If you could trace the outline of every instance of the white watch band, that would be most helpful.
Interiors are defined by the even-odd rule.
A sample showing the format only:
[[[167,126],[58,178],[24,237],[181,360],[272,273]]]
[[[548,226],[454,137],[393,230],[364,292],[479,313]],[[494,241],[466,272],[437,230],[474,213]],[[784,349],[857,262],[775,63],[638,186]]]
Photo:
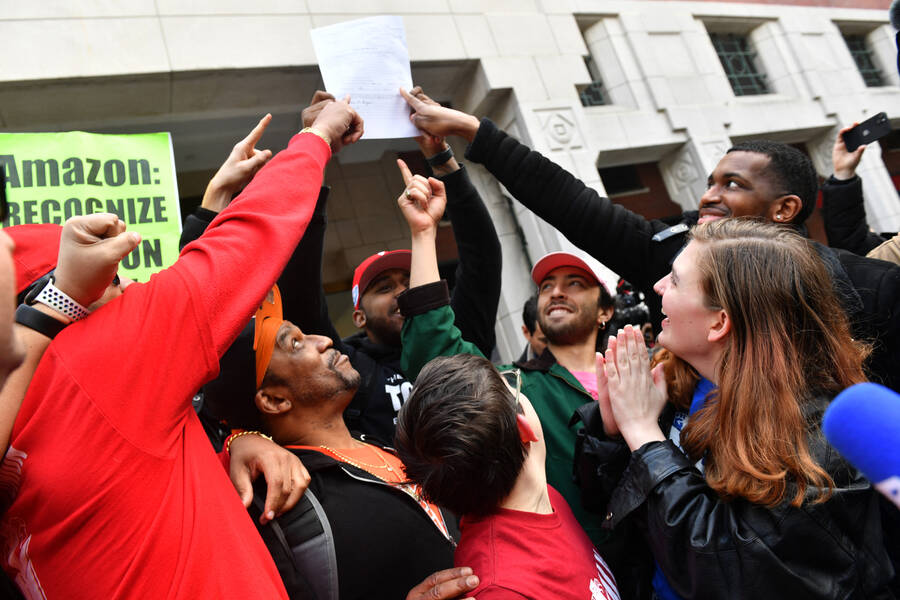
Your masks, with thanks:
[[[56,287],[52,277],[34,300],[35,303],[40,302],[69,317],[74,321],[82,319],[91,312],[86,308]]]

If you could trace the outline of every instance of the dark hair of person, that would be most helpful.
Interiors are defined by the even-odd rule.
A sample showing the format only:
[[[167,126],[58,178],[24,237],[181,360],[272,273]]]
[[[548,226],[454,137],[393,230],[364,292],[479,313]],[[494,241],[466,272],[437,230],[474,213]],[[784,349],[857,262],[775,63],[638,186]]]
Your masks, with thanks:
[[[789,498],[792,505],[800,506],[808,496],[818,502],[829,498],[834,482],[810,454],[807,439],[809,427],[803,408],[818,396],[833,396],[845,388],[866,379],[862,364],[871,348],[852,339],[849,322],[833,289],[831,277],[809,241],[793,230],[754,218],[735,218],[699,225],[690,233],[693,243],[699,244],[698,266],[705,305],[712,310],[724,310],[732,324],[717,372],[718,390],[690,420],[682,433],[683,448],[694,461],[705,457],[705,478],[710,487],[726,499],[741,498],[772,507]]]
[[[522,315],[523,323],[529,332],[529,334],[534,334],[537,322],[537,302],[538,296],[536,292],[526,300],[523,306]]]
[[[598,307],[602,309],[614,308],[615,304],[615,300],[608,290],[606,286],[602,283],[598,283],[599,292],[598,299]]]
[[[203,387],[204,403],[209,413],[219,420],[225,421],[230,428],[265,431],[263,420],[255,404],[256,385],[255,376],[255,355],[253,345],[255,326],[252,320],[244,328],[220,360],[220,371],[218,376]],[[263,386],[270,384],[269,379],[270,374],[268,371],[263,381]]]
[[[819,185],[817,174],[811,160],[801,151],[787,144],[766,140],[751,140],[736,144],[727,151],[727,153],[738,151],[759,153],[767,156],[770,160],[768,168],[776,178],[775,185],[781,188],[777,193],[797,195],[801,200],[802,206],[792,223],[799,226],[804,223],[814,209]]]
[[[458,515],[483,515],[494,511],[513,488],[526,457],[526,448],[519,435],[513,396],[494,366],[487,359],[467,354],[460,354],[431,360],[419,374],[411,394],[399,413],[395,441],[397,451],[406,468],[407,477],[421,486],[427,499],[450,510]]]

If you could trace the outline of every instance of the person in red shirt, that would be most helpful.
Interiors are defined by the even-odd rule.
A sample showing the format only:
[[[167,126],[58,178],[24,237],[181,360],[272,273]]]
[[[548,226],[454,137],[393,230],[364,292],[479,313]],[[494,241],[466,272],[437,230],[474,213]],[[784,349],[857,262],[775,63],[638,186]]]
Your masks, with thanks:
[[[26,598],[286,598],[286,593],[271,559],[211,447],[191,405],[192,393],[216,373],[219,360],[283,268],[309,221],[331,148],[360,139],[363,123],[345,100],[325,107],[311,130],[298,133],[213,223],[203,237],[185,248],[174,265],[143,283],[131,284],[100,308],[67,326],[49,345],[35,373],[16,420],[0,474],[0,547],[4,569],[16,582]],[[105,289],[116,273],[106,272],[104,281],[60,277],[54,285],[80,305],[90,303],[89,288]]]
[[[455,554],[455,564],[470,566],[481,581],[472,595],[479,600],[532,598],[618,600],[618,594],[613,575],[576,520],[562,496],[546,483],[545,460],[546,451],[540,421],[529,401],[521,392],[518,369],[501,375],[486,358],[466,354],[435,358],[421,371],[406,406],[400,412],[395,442],[409,478],[421,485],[427,498],[462,516],[460,541]]]

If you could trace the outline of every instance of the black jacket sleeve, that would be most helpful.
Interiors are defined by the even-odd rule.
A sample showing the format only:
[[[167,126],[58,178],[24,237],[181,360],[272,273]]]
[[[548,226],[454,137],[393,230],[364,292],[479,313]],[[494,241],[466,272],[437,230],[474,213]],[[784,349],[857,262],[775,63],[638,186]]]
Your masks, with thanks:
[[[835,268],[830,269],[833,280],[847,279],[858,297],[860,304],[856,311],[847,310],[854,337],[872,342],[872,351],[867,361],[867,371],[870,379],[900,392],[900,371],[896,368],[900,361],[900,266],[889,262],[857,255],[847,251],[830,249],[842,267],[842,273],[835,275]]]
[[[613,492],[616,488],[629,461],[631,453],[622,438],[611,438],[605,434],[597,402],[590,402],[579,407],[571,419],[570,426],[579,420],[584,425],[576,432],[576,441],[573,476],[580,489],[582,505],[593,512],[606,515],[609,502]]]
[[[475,344],[485,356],[490,356],[495,344],[495,324],[500,295],[502,260],[500,243],[492,220],[488,211],[464,167],[440,178],[446,186],[448,203],[447,213],[453,226],[453,231],[459,254],[459,262],[456,272],[456,280],[451,299],[451,305],[456,316],[455,323],[465,339]]]
[[[862,181],[857,175],[848,180],[837,179],[832,175],[822,184],[823,200],[822,211],[826,235],[830,246],[843,249],[864,256],[887,239],[870,231],[867,222],[863,198]]]
[[[179,251],[183,249],[187,244],[199,238],[218,213],[199,206],[195,212],[188,216],[185,220],[179,242]]]
[[[322,267],[327,220],[326,209],[329,187],[322,186],[312,218],[303,237],[295,250],[278,281],[284,307],[284,318],[296,325],[305,333],[327,336],[332,339],[335,348],[345,352],[344,344],[330,320],[322,280]]]
[[[652,240],[655,234],[670,227],[658,219],[650,221],[601,196],[558,165],[499,130],[489,119],[483,119],[476,136],[466,151],[467,158],[484,165],[510,192],[520,202],[562,233],[572,242],[647,294],[653,295],[652,285],[669,272],[671,261],[684,244],[684,237],[678,234],[659,241]]]
[[[893,574],[883,545],[878,500],[868,481],[845,464],[840,473],[827,468],[837,484],[831,499],[818,505],[808,502],[798,509],[785,503],[771,508],[741,499],[723,500],[707,485],[703,475],[671,441],[648,443],[635,451],[609,506],[609,523],[614,526],[631,513],[640,521],[653,555],[673,589],[684,598],[815,598],[878,597]]]

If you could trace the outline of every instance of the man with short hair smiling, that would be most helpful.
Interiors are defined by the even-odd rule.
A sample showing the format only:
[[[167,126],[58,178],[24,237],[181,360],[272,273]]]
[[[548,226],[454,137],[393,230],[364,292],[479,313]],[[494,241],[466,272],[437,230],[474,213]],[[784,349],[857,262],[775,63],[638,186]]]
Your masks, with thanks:
[[[458,135],[470,142],[465,157],[484,165],[517,200],[564,234],[568,239],[644,292],[654,327],[658,328],[661,316],[659,299],[652,289],[653,284],[668,273],[672,261],[685,245],[685,236],[692,225],[718,218],[747,216],[758,217],[804,230],[803,223],[814,209],[819,182],[811,161],[800,151],[784,143],[760,140],[737,143],[727,151],[708,178],[707,190],[700,199],[699,211],[685,211],[679,224],[672,226],[659,220],[648,220],[598,194],[560,166],[501,131],[493,122],[440,106],[429,105],[401,90],[415,113],[410,117],[416,127],[432,135]],[[900,267],[812,243],[830,271],[839,297],[851,321],[855,338],[873,341],[873,352],[867,364],[869,375],[900,391],[900,310]]]

